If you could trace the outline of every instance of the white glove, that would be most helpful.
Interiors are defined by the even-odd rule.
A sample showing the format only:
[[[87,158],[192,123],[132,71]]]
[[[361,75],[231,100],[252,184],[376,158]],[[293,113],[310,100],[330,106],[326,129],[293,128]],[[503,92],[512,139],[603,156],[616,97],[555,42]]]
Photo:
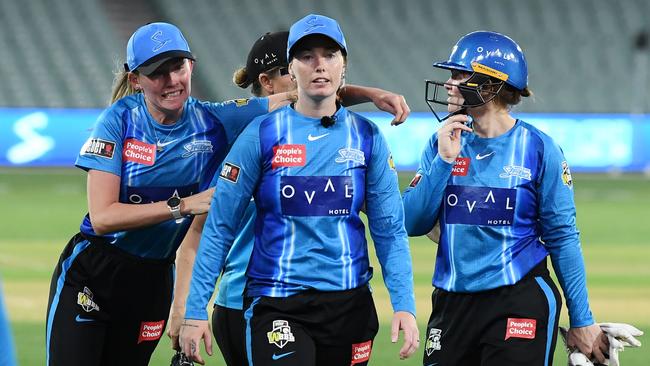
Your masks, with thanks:
[[[634,337],[643,335],[644,332],[631,325],[623,323],[600,323],[601,330],[607,335],[609,343],[609,362],[610,366],[619,366],[620,364],[618,358],[618,352],[623,351],[625,347],[641,347],[641,342]]]

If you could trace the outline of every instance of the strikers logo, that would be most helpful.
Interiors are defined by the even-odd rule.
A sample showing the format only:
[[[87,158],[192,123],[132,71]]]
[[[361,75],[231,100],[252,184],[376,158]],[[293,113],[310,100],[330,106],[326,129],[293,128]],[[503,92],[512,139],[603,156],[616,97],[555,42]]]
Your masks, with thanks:
[[[525,167],[521,166],[510,165],[503,167],[504,172],[499,175],[500,178],[508,178],[514,176],[522,179],[531,180],[532,178],[531,174],[531,170]]]
[[[211,141],[207,140],[201,140],[199,141],[195,141],[186,144],[182,147],[186,150],[180,157],[185,158],[201,153],[213,153],[213,146]]]
[[[441,333],[442,333],[441,329],[431,328],[429,331],[428,337],[425,346],[425,352],[428,357],[435,351],[441,350],[441,342],[440,344],[441,337]]]
[[[295,338],[291,331],[288,321],[284,320],[273,320],[273,327],[271,331],[267,332],[267,336],[269,344],[275,344],[277,347],[282,348],[289,342],[295,342]]]
[[[349,161],[355,162],[361,165],[365,165],[365,155],[363,151],[357,149],[349,148],[343,148],[338,151],[339,155],[335,160],[336,163],[343,163]],[[392,162],[392,155],[390,159]]]
[[[292,167],[305,166],[306,162],[306,148],[304,144],[286,144],[284,145],[277,145],[273,147],[272,169],[276,169],[280,167]]]
[[[77,299],[77,304],[81,306],[84,311],[88,312],[95,311],[99,311],[99,307],[93,300],[93,294],[91,290],[84,286],[83,292],[78,292]]]
[[[91,138],[84,144],[81,151],[82,155],[93,155],[102,157],[112,159],[114,154],[115,142],[105,140],[97,138]]]

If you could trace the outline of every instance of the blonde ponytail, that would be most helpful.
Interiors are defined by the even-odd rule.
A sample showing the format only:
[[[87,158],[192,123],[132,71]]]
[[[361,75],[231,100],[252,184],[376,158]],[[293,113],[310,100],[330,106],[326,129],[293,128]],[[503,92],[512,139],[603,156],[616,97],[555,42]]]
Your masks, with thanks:
[[[124,71],[120,71],[115,74],[111,96],[110,104],[114,103],[118,100],[126,96],[135,94],[141,91],[134,89],[128,79],[129,72]]]

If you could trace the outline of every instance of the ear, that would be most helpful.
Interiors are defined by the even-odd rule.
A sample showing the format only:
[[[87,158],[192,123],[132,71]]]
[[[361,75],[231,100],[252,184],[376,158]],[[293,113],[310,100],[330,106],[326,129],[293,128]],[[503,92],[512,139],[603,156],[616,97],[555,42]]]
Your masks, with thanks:
[[[127,78],[128,76],[128,81],[133,89],[137,90],[138,91],[142,91],[142,87],[139,82],[139,78],[137,74],[129,72]]]
[[[273,85],[271,81],[271,78],[265,73],[260,73],[258,76],[258,80],[262,88],[266,91],[268,95],[273,95],[274,93],[273,89]]]
[[[288,65],[288,69],[289,75],[291,80],[295,82],[296,80],[295,75],[292,69],[293,61],[293,59]]]

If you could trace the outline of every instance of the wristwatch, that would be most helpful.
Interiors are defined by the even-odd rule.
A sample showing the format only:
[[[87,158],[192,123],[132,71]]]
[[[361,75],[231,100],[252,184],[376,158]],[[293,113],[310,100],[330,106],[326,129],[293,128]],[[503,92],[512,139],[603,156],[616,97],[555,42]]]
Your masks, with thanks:
[[[180,219],[183,217],[180,210],[181,200],[181,198],[175,195],[174,195],[167,200],[167,205],[174,219]]]

